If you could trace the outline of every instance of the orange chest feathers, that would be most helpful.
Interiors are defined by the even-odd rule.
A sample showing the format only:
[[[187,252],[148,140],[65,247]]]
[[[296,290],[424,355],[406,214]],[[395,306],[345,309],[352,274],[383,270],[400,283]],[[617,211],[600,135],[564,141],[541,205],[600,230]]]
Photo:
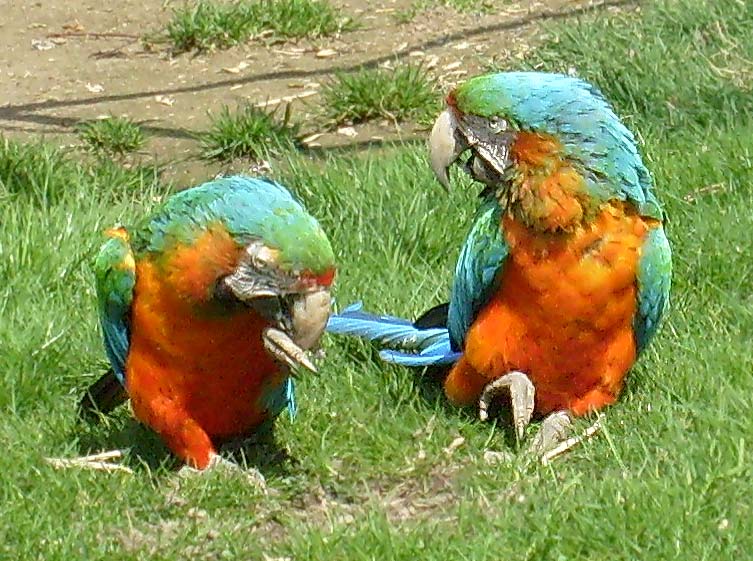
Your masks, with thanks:
[[[636,302],[636,272],[642,244],[650,225],[621,202],[604,207],[594,220],[567,233],[548,233],[534,232],[508,214],[503,224],[509,251],[502,273],[499,289],[480,313],[467,335],[465,353],[474,368],[488,378],[494,378],[513,370],[522,370],[530,376],[537,389],[537,409],[542,412],[571,407],[574,398],[598,387],[605,387],[615,394],[620,390],[625,374],[635,360],[636,352],[632,326]]]
[[[263,348],[261,333],[268,322],[251,309],[242,306],[222,308],[210,302],[211,287],[219,277],[232,271],[235,266],[240,250],[223,229],[210,229],[191,246],[180,246],[156,259],[143,258],[137,264],[131,323],[131,342],[127,364],[127,383],[132,399],[150,400],[164,396],[185,409],[213,435],[233,435],[245,432],[264,420],[264,413],[259,404],[259,397],[269,388],[279,385],[284,377]]]

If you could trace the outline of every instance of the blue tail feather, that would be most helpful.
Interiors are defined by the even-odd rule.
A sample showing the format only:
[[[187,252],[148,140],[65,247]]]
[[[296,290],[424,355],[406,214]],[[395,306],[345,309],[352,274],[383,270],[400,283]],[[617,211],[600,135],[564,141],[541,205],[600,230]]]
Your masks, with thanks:
[[[412,367],[453,364],[462,354],[452,349],[448,331],[444,328],[418,329],[408,320],[391,316],[370,314],[361,311],[361,303],[356,303],[346,308],[341,312],[330,317],[327,327],[329,333],[354,336],[381,344],[389,348],[380,351],[380,357],[387,362]]]

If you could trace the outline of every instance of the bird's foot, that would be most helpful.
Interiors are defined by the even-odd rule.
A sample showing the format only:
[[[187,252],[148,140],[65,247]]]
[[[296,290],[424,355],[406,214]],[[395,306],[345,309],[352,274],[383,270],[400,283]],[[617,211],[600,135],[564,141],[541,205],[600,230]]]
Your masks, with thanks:
[[[572,424],[572,417],[568,411],[557,411],[547,416],[541,423],[540,429],[528,448],[528,453],[541,457],[566,439],[570,431]]]
[[[198,475],[209,473],[220,473],[232,475],[241,475],[246,478],[251,485],[259,489],[266,494],[267,487],[265,478],[261,472],[255,468],[244,468],[234,462],[228,460],[217,454],[212,454],[208,465],[203,469],[197,469],[188,465],[184,465],[178,472],[178,475],[182,477],[192,477]]]
[[[488,420],[488,409],[492,401],[503,392],[508,392],[510,396],[514,427],[518,441],[522,440],[525,430],[531,419],[534,409],[535,390],[533,384],[525,373],[517,371],[513,371],[487,384],[484,388],[479,399],[479,418],[483,421]]]
[[[132,469],[126,466],[117,463],[117,461],[124,457],[124,451],[120,450],[114,450],[70,459],[60,458],[45,458],[46,461],[57,468],[72,468],[91,469],[103,471],[119,471],[129,473],[133,473]]]
[[[603,416],[599,415],[593,424],[580,434],[566,438],[571,429],[572,417],[568,412],[560,411],[550,415],[544,420],[540,431],[530,448],[531,452],[540,457],[542,464],[546,465],[567,451],[593,436],[601,429]]]
[[[522,440],[526,428],[530,422],[534,410],[535,390],[533,384],[524,372],[513,371],[487,384],[484,388],[479,399],[479,416],[482,421],[488,420],[488,409],[493,400],[503,392],[509,392],[514,426],[518,443]],[[571,432],[573,418],[570,412],[565,410],[552,413],[543,420],[539,431],[527,449],[527,455],[539,458],[543,464],[547,464],[560,455],[597,433],[601,428],[602,415],[598,417],[595,422],[580,435],[568,437]]]

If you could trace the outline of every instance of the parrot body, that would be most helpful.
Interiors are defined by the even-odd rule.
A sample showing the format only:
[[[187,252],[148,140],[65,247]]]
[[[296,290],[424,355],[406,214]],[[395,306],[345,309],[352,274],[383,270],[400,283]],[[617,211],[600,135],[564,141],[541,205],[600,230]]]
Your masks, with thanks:
[[[445,314],[429,313],[434,319],[427,323],[423,317],[413,325],[393,317],[369,315],[351,308],[331,317],[327,330],[380,341],[389,348],[380,353],[385,360],[411,366],[452,364],[444,386],[449,399],[458,405],[480,404],[483,419],[489,391],[499,381],[513,392],[512,384],[523,387],[507,375],[523,373],[535,390],[535,403],[528,399],[515,416],[564,412],[568,415],[581,415],[615,402],[623,386],[626,374],[655,331],[668,301],[671,273],[671,252],[662,226],[664,215],[653,191],[651,176],[642,163],[632,135],[622,124],[599,92],[587,83],[567,76],[532,72],[514,72],[478,76],[461,85],[448,96],[448,107],[436,121],[430,142],[432,165],[440,182],[448,186],[447,168],[467,151],[466,172],[485,185],[480,204],[456,267],[450,300]]]
[[[159,433],[173,452],[193,467],[205,469],[216,454],[215,445],[229,438],[249,435],[286,408],[295,409],[290,367],[298,363],[310,365],[301,353],[318,341],[329,313],[329,289],[335,274],[333,251],[320,227],[280,184],[258,179],[232,177],[213,181],[174,195],[160,209],[130,234],[121,228],[111,230],[95,264],[100,315],[107,354],[118,382],[124,385],[136,417]],[[82,403],[83,408],[111,409],[112,384],[98,383],[103,408],[93,388]]]
[[[550,239],[536,235],[510,216],[503,221],[505,237],[509,252],[497,287],[479,313],[465,336],[464,355],[454,367],[445,382],[446,393],[453,402],[462,405],[476,404],[486,383],[513,370],[527,372],[536,389],[536,411],[540,414],[566,409],[580,415],[614,402],[622,386],[624,376],[636,358],[636,345],[633,330],[636,295],[635,283],[637,258],[648,228],[638,217],[626,215],[621,204],[607,207],[588,228],[581,228],[567,236]]]

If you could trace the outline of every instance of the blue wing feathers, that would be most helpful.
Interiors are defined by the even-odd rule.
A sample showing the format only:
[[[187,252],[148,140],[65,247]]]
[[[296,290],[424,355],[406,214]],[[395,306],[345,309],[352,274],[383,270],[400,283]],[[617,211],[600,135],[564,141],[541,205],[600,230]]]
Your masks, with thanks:
[[[477,213],[469,234],[465,242],[456,266],[448,315],[448,327],[454,350],[462,349],[466,334],[482,307],[488,300],[497,285],[508,251],[501,225],[501,210],[496,200],[489,199],[482,205]]]
[[[277,417],[283,410],[287,408],[288,413],[293,420],[297,413],[297,403],[295,395],[295,384],[293,379],[289,377],[283,383],[283,384],[264,394],[263,398],[265,406],[271,418]]]

